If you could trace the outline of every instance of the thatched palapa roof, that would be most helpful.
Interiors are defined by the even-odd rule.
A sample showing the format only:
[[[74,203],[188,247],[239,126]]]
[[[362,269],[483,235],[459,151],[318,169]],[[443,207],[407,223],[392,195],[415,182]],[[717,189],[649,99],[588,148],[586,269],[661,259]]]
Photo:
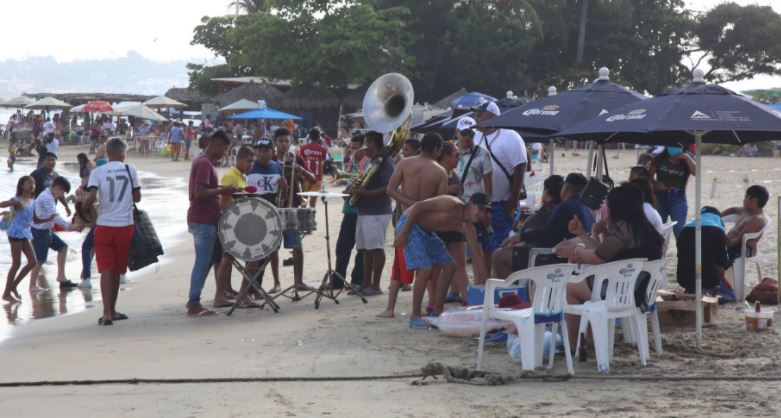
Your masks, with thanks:
[[[24,94],[27,96],[37,99],[41,99],[47,97],[52,97],[74,105],[83,104],[95,100],[100,100],[115,103],[128,101],[139,102],[143,102],[156,96],[146,95],[114,93],[37,93],[35,94]]]
[[[282,109],[338,109],[341,102],[338,96],[330,91],[312,87],[295,87],[285,93],[282,99]]]
[[[164,95],[168,97],[187,104],[191,107],[199,107],[199,105],[210,101],[210,97],[196,90],[192,90],[187,88],[170,88]]]
[[[246,99],[252,101],[265,100],[268,107],[277,108],[281,107],[281,100],[284,94],[277,89],[267,84],[251,83],[247,83],[228,91],[213,98],[214,101],[223,106],[233,103],[242,99]]]

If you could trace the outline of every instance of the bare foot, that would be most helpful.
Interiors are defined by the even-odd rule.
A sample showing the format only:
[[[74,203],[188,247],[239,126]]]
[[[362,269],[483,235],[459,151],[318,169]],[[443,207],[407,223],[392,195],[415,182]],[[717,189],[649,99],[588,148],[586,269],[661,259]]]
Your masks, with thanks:
[[[13,303],[17,303],[21,301],[15,298],[9,293],[5,293],[2,295],[2,299],[8,302]]]
[[[35,293],[41,292],[45,290],[47,290],[46,289],[36,286],[30,286],[29,289],[30,292]]]
[[[187,304],[187,315],[191,317],[209,316],[216,315],[216,312],[205,308],[202,305],[198,304],[193,305]]]
[[[20,301],[22,300],[22,298],[18,292],[17,289],[13,289],[11,292],[11,293],[14,297]]]
[[[213,307],[216,308],[222,308],[229,307],[233,305],[233,302],[231,302],[223,298],[215,298],[213,303]]]
[[[376,317],[381,318],[395,318],[395,315],[393,310],[386,310],[376,315]]]

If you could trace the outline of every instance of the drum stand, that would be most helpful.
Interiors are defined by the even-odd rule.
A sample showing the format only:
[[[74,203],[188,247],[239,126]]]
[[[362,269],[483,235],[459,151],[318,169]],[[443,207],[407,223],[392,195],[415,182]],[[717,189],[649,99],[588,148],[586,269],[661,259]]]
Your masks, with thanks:
[[[319,309],[320,303],[323,297],[333,300],[335,304],[339,304],[337,297],[344,291],[348,289],[354,292],[359,296],[364,304],[368,303],[365,297],[347,281],[339,273],[332,269],[330,245],[329,219],[328,212],[328,204],[326,198],[322,197],[321,199],[323,203],[325,212],[325,233],[328,269],[323,278],[321,285],[317,290],[317,295],[315,301],[315,309]],[[334,276],[339,277],[342,281],[343,287],[339,289],[334,289],[330,279]]]
[[[239,306],[241,301],[245,298],[250,289],[254,289],[265,301],[261,307],[265,306],[267,304],[273,309],[275,313],[279,313],[279,307],[271,296],[262,288],[258,282],[269,262],[270,257],[267,257],[266,259],[254,274],[250,273],[245,267],[233,257],[231,256],[232,263],[242,275],[244,279],[249,282],[249,286],[237,295],[234,304],[226,315],[230,316],[233,312]]]

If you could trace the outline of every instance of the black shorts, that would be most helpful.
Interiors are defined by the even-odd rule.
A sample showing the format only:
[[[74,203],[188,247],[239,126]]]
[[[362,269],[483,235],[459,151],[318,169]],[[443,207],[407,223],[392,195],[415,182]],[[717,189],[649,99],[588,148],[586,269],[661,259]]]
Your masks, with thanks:
[[[452,243],[463,242],[467,240],[464,233],[453,231],[444,231],[442,232],[434,232],[438,237],[447,244]]]
[[[23,238],[11,237],[9,235],[8,240],[10,242],[21,242],[28,241],[28,239],[27,238]]]

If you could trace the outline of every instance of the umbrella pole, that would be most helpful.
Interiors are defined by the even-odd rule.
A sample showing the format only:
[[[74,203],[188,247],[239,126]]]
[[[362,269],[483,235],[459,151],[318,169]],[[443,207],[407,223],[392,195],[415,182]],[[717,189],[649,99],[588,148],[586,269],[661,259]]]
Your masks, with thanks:
[[[699,352],[702,348],[702,328],[703,320],[702,301],[702,262],[701,209],[701,185],[702,181],[701,176],[702,173],[701,164],[702,140],[703,132],[697,131],[694,133],[697,151],[696,149],[695,162],[696,166],[695,175],[695,257],[696,309],[696,348]]]
[[[550,176],[554,174],[554,170],[555,164],[554,165],[555,153],[555,141],[552,137],[549,141],[548,158],[549,156],[549,171],[548,176]]]
[[[603,157],[603,144],[598,144],[597,147],[597,157],[596,174],[596,178],[601,180],[602,178],[603,167],[605,163]]]
[[[591,177],[592,171],[593,145],[594,145],[593,141],[589,141],[587,145],[588,149],[587,165],[586,170],[586,177]]]

